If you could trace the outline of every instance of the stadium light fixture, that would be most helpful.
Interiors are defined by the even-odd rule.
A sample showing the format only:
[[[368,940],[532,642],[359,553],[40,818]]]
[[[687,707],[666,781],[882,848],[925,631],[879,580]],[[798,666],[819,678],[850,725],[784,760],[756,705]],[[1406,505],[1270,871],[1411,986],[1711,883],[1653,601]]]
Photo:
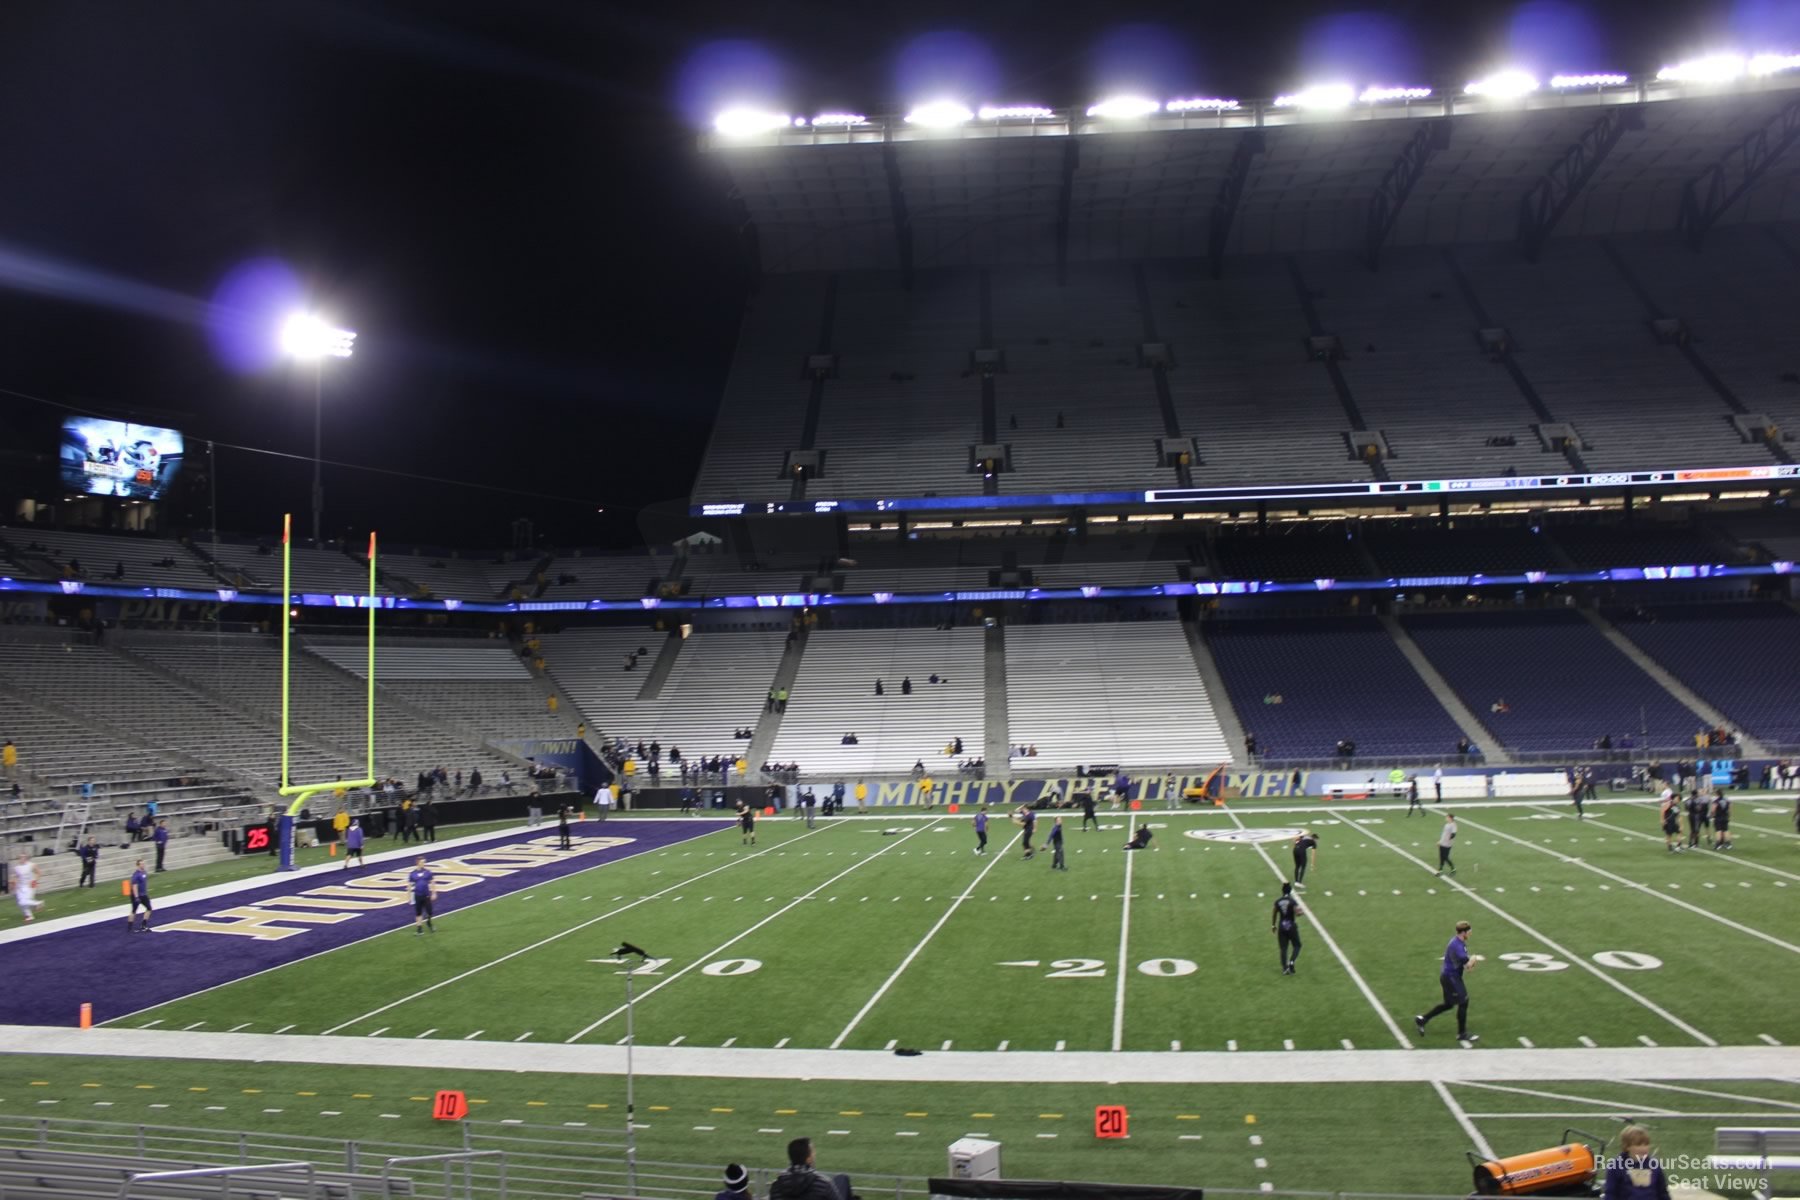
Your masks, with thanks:
[[[1372,85],[1363,89],[1358,98],[1360,102],[1368,104],[1425,99],[1432,95],[1432,88],[1420,86],[1396,86]]]
[[[791,123],[788,115],[769,111],[746,108],[732,108],[721,112],[714,118],[714,128],[719,134],[729,137],[747,137],[788,127]]]
[[[1569,74],[1552,75],[1548,85],[1554,89],[1580,89],[1623,85],[1629,82],[1629,76],[1619,73],[1603,73]]]
[[[1743,56],[1731,53],[1718,53],[1703,56],[1664,67],[1657,74],[1657,80],[1671,82],[1712,83],[1730,82],[1744,75],[1748,64]]]
[[[1087,116],[1105,119],[1125,119],[1142,117],[1161,111],[1161,103],[1147,97],[1128,95],[1105,98],[1086,109]]]
[[[296,359],[313,360],[325,357],[347,358],[351,357],[357,333],[336,328],[316,315],[302,313],[292,315],[284,322],[281,332],[281,346],[284,353]]]
[[[1748,74],[1754,77],[1767,76],[1800,68],[1800,54],[1759,54],[1751,57],[1747,66]]]
[[[1054,110],[1043,106],[1025,105],[984,105],[977,110],[977,116],[984,121],[1009,120],[1029,120],[1048,119],[1054,117]]]
[[[326,358],[350,358],[357,336],[355,332],[337,328],[315,314],[297,313],[286,319],[281,331],[281,345],[284,352],[295,360],[312,362],[314,389],[314,441],[312,499],[312,537],[315,548],[322,545],[322,413],[323,365]]]
[[[905,116],[906,123],[928,128],[948,128],[967,123],[974,115],[966,106],[956,100],[938,100],[916,106]]]
[[[1238,109],[1240,104],[1239,100],[1224,98],[1196,97],[1170,100],[1163,106],[1165,112],[1176,113],[1198,111],[1229,111]]]
[[[1539,89],[1540,84],[1537,78],[1524,70],[1514,68],[1501,70],[1468,83],[1465,89],[1466,94],[1492,97],[1498,99],[1512,99],[1521,97]]]
[[[1313,84],[1297,92],[1277,96],[1273,102],[1276,107],[1289,107],[1313,110],[1339,110],[1347,108],[1354,102],[1357,93],[1350,83]]]
[[[861,114],[845,112],[825,112],[812,117],[811,124],[815,127],[850,127],[864,125],[868,123],[867,117]]]

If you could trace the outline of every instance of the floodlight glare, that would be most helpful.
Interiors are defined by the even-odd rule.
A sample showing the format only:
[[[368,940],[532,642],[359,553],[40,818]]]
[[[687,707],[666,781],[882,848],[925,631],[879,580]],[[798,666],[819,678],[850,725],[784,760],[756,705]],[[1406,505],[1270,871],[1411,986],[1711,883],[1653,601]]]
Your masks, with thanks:
[[[1354,102],[1356,95],[1355,89],[1348,83],[1312,85],[1294,93],[1277,96],[1274,101],[1275,107],[1290,107],[1319,110],[1345,109]]]
[[[1752,57],[1748,64],[1748,73],[1752,76],[1766,76],[1800,68],[1800,55],[1792,54],[1760,54]]]
[[[982,121],[1003,120],[1032,120],[1053,118],[1054,110],[1043,106],[1023,105],[983,105],[976,113]]]
[[[946,128],[963,124],[971,120],[974,114],[964,105],[954,100],[939,100],[917,106],[905,117],[906,123],[931,128]]]
[[[729,137],[751,136],[790,126],[790,118],[785,114],[745,108],[732,108],[719,113],[714,119],[714,128],[719,134]]]
[[[1617,73],[1589,73],[1585,74],[1559,74],[1551,77],[1549,86],[1555,89],[1573,89],[1622,85],[1629,82],[1628,75]]]
[[[1165,111],[1173,113],[1195,111],[1225,111],[1234,110],[1240,107],[1240,102],[1234,99],[1201,97],[1170,100],[1163,106]]]
[[[816,127],[821,126],[847,127],[868,124],[867,117],[861,114],[842,112],[827,112],[819,114],[812,119],[812,125]]]
[[[1517,69],[1506,69],[1470,82],[1465,89],[1466,94],[1488,96],[1500,99],[1517,98],[1538,90],[1540,85],[1538,80],[1528,72]]]
[[[1357,98],[1363,103],[1370,104],[1398,101],[1405,101],[1429,98],[1432,94],[1432,88],[1420,86],[1389,86],[1371,85],[1363,90]]]
[[[1118,96],[1105,99],[1087,108],[1087,116],[1094,117],[1116,119],[1142,117],[1159,111],[1162,107],[1160,102],[1142,96]]]
[[[1723,53],[1703,56],[1662,68],[1657,75],[1658,80],[1673,82],[1714,83],[1729,82],[1742,76],[1746,69],[1746,60],[1740,55]]]
[[[324,357],[349,358],[352,354],[357,333],[332,327],[329,323],[312,314],[295,314],[284,323],[281,333],[281,346],[284,353],[298,359],[318,359]]]

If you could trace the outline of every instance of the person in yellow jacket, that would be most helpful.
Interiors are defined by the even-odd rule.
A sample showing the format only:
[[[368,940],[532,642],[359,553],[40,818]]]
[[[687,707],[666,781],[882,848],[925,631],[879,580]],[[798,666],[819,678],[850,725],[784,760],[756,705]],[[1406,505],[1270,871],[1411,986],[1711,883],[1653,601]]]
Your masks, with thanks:
[[[918,782],[920,802],[927,808],[935,807],[934,798],[934,780],[928,774]]]
[[[16,746],[9,738],[0,749],[0,766],[4,767],[8,780],[12,779],[15,775],[18,763],[18,751]]]
[[[868,796],[868,789],[865,782],[859,781],[854,790],[854,797],[859,809],[865,808]]]

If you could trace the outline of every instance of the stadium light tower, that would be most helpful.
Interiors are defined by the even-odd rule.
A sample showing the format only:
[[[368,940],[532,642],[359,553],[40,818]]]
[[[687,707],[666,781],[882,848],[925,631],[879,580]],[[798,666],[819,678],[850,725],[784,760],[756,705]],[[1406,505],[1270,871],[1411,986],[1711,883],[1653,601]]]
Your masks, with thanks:
[[[281,346],[284,353],[297,361],[309,361],[313,364],[315,409],[312,499],[312,538],[315,549],[322,545],[322,383],[324,362],[328,358],[347,358],[352,355],[357,333],[337,328],[315,314],[297,313],[287,319],[281,330]]]

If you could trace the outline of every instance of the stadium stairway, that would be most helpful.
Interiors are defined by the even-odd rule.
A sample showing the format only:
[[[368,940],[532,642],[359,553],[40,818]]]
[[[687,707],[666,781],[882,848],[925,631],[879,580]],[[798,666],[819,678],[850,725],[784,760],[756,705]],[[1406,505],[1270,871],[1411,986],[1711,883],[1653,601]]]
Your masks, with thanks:
[[[765,708],[755,728],[753,736],[743,755],[753,770],[769,760],[784,714]],[[769,686],[770,690],[792,689],[809,639],[810,630],[804,626],[794,630],[794,640],[786,649]]]
[[[1245,746],[1245,731],[1216,662],[1196,621],[1189,616],[1181,619],[1181,626],[1197,671],[1212,703],[1214,713],[1231,754],[1231,765],[1235,767],[1251,766]]]
[[[1011,744],[1008,716],[1004,626],[997,621],[985,628],[984,650],[985,700],[985,735],[983,753],[988,778],[1011,777]]]
[[[1769,751],[1751,734],[1676,678],[1609,622],[1596,610],[1584,605],[1577,610],[1622,654],[1678,701],[1704,719],[1708,727],[1731,729],[1737,732],[1741,754],[1746,757],[1770,757]]]
[[[1478,748],[1488,765],[1514,765],[1514,757],[1462,701],[1395,617],[1391,614],[1382,614],[1379,619],[1402,653],[1443,708],[1448,713],[1472,744]]]
[[[686,643],[685,639],[674,633],[667,634],[653,665],[636,697],[639,702],[658,699],[677,662]]]

